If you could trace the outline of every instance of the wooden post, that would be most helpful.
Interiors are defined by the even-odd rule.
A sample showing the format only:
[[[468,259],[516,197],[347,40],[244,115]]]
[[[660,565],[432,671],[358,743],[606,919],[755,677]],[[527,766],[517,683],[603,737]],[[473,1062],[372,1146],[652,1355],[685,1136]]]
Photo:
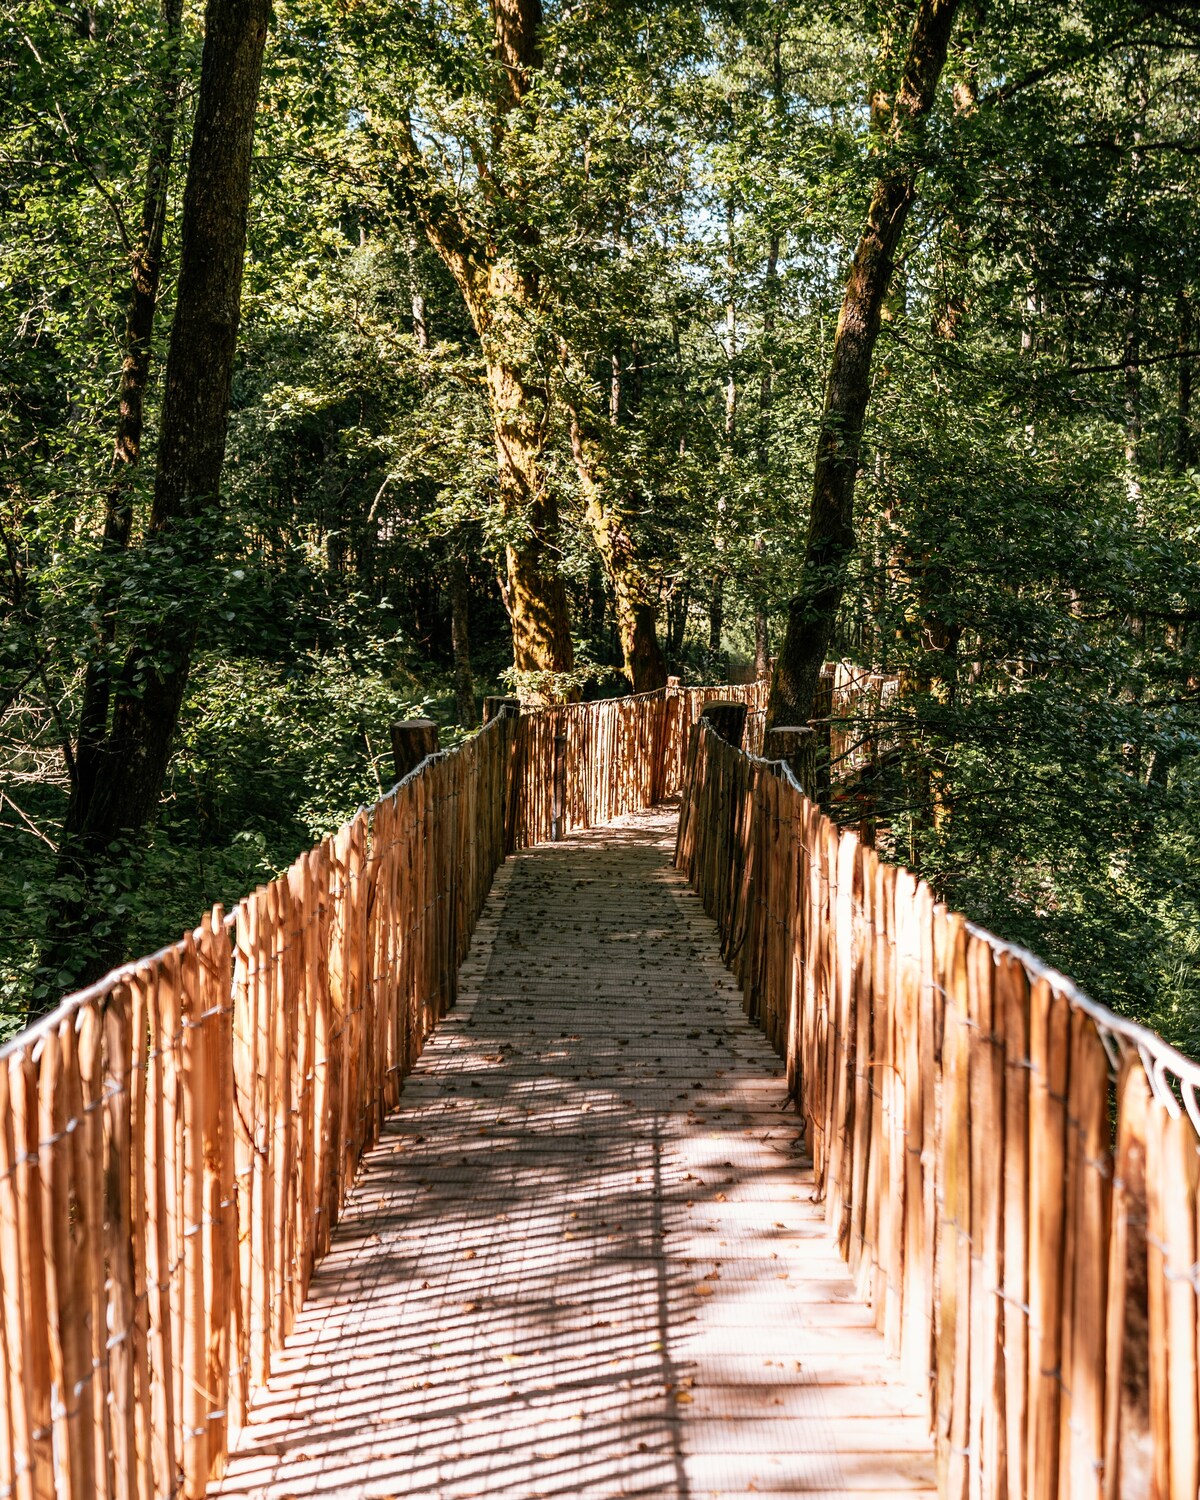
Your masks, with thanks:
[[[705,704],[701,711],[700,718],[706,721],[717,735],[735,748],[741,747],[748,706],[744,703],[722,700],[715,700]]]
[[[828,662],[822,669],[817,686],[812,723],[817,735],[814,753],[815,777],[811,794],[826,810],[830,804],[832,748],[831,743],[835,666]]]
[[[438,747],[438,730],[435,723],[428,719],[412,719],[391,724],[390,730],[396,781],[402,780],[423,760],[429,755],[436,752]]]
[[[520,701],[517,697],[493,696],[484,697],[483,704],[482,722],[485,726],[493,719],[507,712],[520,715]]]
[[[676,702],[680,681],[679,677],[669,676],[660,699],[655,701],[655,707],[652,758],[649,781],[649,805],[656,805],[663,800],[666,777],[666,757],[672,738],[672,717],[677,707]]]
[[[811,726],[773,726],[765,731],[763,749],[764,760],[785,762],[808,797],[815,800],[817,781],[817,731]]]
[[[566,789],[566,749],[567,737],[564,729],[556,729],[553,740],[552,806],[551,817],[551,839],[556,842],[562,839],[564,831],[565,795]]]

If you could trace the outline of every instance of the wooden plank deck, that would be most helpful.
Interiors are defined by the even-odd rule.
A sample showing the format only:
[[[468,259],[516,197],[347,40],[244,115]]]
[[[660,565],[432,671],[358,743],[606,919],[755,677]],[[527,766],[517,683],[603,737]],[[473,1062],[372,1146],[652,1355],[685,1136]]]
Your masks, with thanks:
[[[357,1186],[269,1388],[260,1395],[218,1493],[233,1498],[437,1496],[439,1500],[644,1496],[676,1500],[788,1494],[913,1500],[935,1494],[932,1445],[919,1401],[902,1384],[812,1201],[778,1059],[743,1015],[737,990],[718,958],[714,928],[670,863],[675,815],[660,810],[517,855],[500,872],[464,968],[461,1003],[431,1040]]]

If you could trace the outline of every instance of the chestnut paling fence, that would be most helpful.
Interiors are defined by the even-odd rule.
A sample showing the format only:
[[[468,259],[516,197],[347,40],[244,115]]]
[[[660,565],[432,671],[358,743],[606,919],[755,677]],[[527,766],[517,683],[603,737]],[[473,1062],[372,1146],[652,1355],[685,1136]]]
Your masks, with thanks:
[[[432,756],[394,790],[243,901],[227,919],[218,907],[181,941],[78,994],[5,1048],[0,1059],[0,1334],[4,1366],[0,1423],[0,1495],[86,1497],[203,1496],[293,1323],[355,1171],[431,1027],[453,999],[457,970],[506,842],[505,812],[517,720],[504,715],[456,752]]]
[[[457,750],[432,756],[394,789],[225,916],[218,908],[178,943],[75,996],[0,1052],[0,1496],[203,1496],[301,1305],[359,1162],[433,1026],[454,998],[456,973],[495,870],[509,850],[683,793],[678,856],[714,916],[752,1014],[786,1057],[833,1227],[914,1386],[928,1393],[946,1495],[1196,1495],[1197,1477],[1197,1069],[1151,1033],[1118,1020],[1037,963],[937,907],[925,887],[836,829],[800,792],[787,773],[691,727],[708,700],[738,698],[750,707],[749,737],[765,689],[686,689],[499,718]]]
[[[939,1488],[945,1496],[1194,1500],[1200,1480],[1197,1365],[1199,1067],[1156,1036],[1087,999],[1070,981],[936,903],[928,887],[903,869],[887,865],[807,800],[784,766],[759,760],[723,742],[705,723],[695,736],[676,855],[720,929],[724,956],[741,981],[746,1008],[786,1059],[790,1087],[803,1116],[828,1222],[915,1389],[926,1393],[937,1445]]]
[[[510,841],[513,848],[540,842],[576,829],[588,828],[678,795],[683,788],[690,730],[707,703],[719,700],[745,703],[752,714],[765,708],[767,684],[761,681],[750,684],[713,687],[670,686],[665,690],[590,703],[563,705],[521,715],[514,761],[515,798]]]

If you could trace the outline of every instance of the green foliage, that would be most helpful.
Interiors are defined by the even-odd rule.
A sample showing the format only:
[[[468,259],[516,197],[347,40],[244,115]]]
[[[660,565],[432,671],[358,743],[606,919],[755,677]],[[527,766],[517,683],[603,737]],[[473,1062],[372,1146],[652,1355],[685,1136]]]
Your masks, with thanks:
[[[268,52],[221,530],[209,569],[191,565],[186,535],[144,544],[189,121],[184,113],[172,168],[165,288],[152,359],[145,470],[134,483],[134,546],[117,557],[99,549],[128,289],[127,241],[140,211],[159,30],[155,5],[79,8],[36,0],[0,20],[0,531],[0,993],[10,1016],[23,1007],[53,885],[84,671],[121,660],[145,621],[169,606],[202,626],[169,783],[149,843],[117,852],[103,921],[124,921],[131,950],[167,942],[205,906],[267,877],[387,783],[386,723],[417,707],[451,718],[450,572],[465,563],[477,691],[502,682],[512,660],[497,574],[520,525],[499,513],[482,350],[459,291],[421,234],[399,159],[406,124],[440,168],[435,182],[497,254],[534,260],[539,298],[515,333],[550,390],[545,471],[562,519],[555,545],[571,603],[580,692],[617,691],[614,609],[586,524],[567,410],[589,423],[651,585],[670,668],[699,679],[752,654],[756,614],[776,636],[798,576],[825,373],[848,267],[884,143],[871,125],[871,91],[894,89],[908,8],[888,3],[574,6],[546,0],[542,68],[496,138],[497,69],[486,6],[279,4]],[[879,801],[889,845],[974,918],[1038,950],[1092,990],[1194,1046],[1200,1032],[1197,542],[1200,450],[1186,376],[1200,367],[1197,19],[1185,4],[1059,0],[966,7],[924,150],[924,174],[880,339],[858,491],[860,546],[837,643],[849,657],[904,674]],[[202,16],[187,6],[183,99],[194,97]],[[120,600],[115,638],[105,640],[101,600]]]

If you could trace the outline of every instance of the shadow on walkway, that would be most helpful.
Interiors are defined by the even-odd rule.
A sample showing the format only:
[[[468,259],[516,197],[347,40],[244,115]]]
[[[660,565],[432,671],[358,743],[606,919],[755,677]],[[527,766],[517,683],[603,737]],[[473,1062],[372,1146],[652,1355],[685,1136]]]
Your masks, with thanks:
[[[358,1181],[296,1327],[217,1491],[226,1497],[431,1496],[440,1500],[642,1496],[683,1500],[763,1494],[932,1496],[931,1443],[919,1402],[904,1389],[813,1203],[778,1059],[743,1015],[737,990],[718,958],[715,930],[670,864],[675,816],[661,810],[517,855],[501,870],[465,966],[461,1004],[432,1038]]]

